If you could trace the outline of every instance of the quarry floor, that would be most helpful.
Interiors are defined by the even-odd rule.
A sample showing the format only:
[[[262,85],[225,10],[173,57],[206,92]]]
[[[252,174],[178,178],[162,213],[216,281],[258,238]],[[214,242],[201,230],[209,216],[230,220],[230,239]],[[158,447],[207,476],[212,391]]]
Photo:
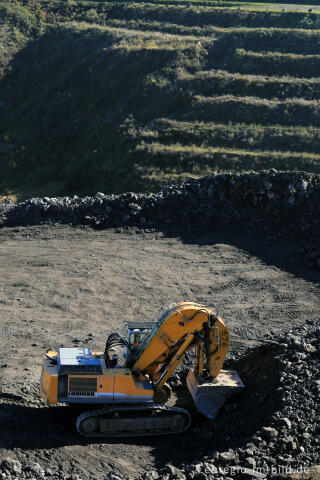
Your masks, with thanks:
[[[46,468],[60,468],[67,471],[70,465],[77,465],[83,476],[102,476],[112,469],[133,476],[169,462],[177,465],[194,460],[204,454],[213,453],[209,442],[193,442],[194,428],[188,433],[178,436],[111,441],[85,440],[76,433],[68,407],[47,407],[39,398],[39,380],[42,360],[46,351],[61,346],[89,346],[101,351],[109,333],[116,331],[125,334],[125,320],[155,320],[166,306],[174,302],[190,300],[210,305],[224,318],[231,332],[231,355],[240,354],[249,347],[260,344],[295,325],[317,318],[320,307],[319,283],[320,272],[309,267],[304,253],[297,253],[304,243],[296,239],[273,241],[258,236],[224,230],[181,235],[146,232],[133,229],[96,231],[84,227],[57,226],[6,228],[0,230],[0,432],[0,459],[9,456],[24,462],[36,461]]]

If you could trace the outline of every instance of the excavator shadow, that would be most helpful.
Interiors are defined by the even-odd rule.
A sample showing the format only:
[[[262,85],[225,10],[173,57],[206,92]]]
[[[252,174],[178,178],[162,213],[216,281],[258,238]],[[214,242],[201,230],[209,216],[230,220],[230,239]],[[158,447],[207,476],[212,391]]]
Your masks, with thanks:
[[[18,449],[25,451],[35,450],[35,451],[60,449],[64,447],[86,447],[91,445],[100,446],[102,454],[108,456],[113,453],[133,448],[135,450],[146,447],[154,459],[154,463],[157,468],[161,468],[166,463],[180,463],[191,458],[187,451],[186,434],[164,435],[156,437],[108,438],[98,438],[86,439],[78,434],[75,427],[75,420],[82,411],[75,407],[63,406],[52,407],[42,406],[29,406],[23,403],[4,401],[0,406],[1,448],[9,450]],[[187,432],[187,438],[192,438],[192,432]]]
[[[87,439],[78,434],[76,430],[75,423],[78,416],[83,412],[84,408],[76,406],[38,406],[28,405],[21,401],[17,402],[18,396],[13,403],[5,401],[5,397],[0,405],[0,427],[2,434],[1,443],[3,448],[17,448],[29,450],[31,449],[52,448],[64,446],[96,444],[103,443],[112,443],[123,442],[130,443],[133,439],[97,438]],[[137,444],[137,439],[135,438],[133,443]],[[90,410],[87,406],[85,410]]]

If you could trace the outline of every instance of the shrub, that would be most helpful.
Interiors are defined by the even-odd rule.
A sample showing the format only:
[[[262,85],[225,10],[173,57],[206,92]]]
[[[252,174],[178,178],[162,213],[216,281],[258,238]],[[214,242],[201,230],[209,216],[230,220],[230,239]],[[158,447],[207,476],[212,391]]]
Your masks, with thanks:
[[[99,23],[99,16],[96,10],[95,9],[91,9],[84,12],[82,19],[87,22],[92,23]]]

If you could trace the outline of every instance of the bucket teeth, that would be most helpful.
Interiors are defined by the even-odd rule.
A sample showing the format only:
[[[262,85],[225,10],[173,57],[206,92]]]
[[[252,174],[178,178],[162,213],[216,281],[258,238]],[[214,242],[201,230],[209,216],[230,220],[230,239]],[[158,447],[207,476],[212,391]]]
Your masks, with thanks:
[[[220,409],[228,397],[235,393],[242,391],[244,387],[244,385],[236,371],[232,370],[222,370],[217,378],[208,380],[203,378],[197,378],[196,374],[194,370],[190,370],[187,377],[187,385],[198,411],[209,419],[215,419]]]

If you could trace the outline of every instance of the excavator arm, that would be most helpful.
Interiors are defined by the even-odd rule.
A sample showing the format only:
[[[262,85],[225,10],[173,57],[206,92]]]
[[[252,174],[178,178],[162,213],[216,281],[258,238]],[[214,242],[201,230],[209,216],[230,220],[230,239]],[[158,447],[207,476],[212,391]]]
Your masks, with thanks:
[[[147,375],[152,382],[155,389],[161,388],[181,362],[189,349],[196,348],[196,356],[197,362],[196,366],[201,376],[205,368],[211,377],[217,377],[221,369],[230,344],[230,337],[228,329],[225,325],[223,319],[216,315],[210,308],[190,302],[184,302],[169,307],[160,318],[148,335],[140,345],[137,351],[133,371],[134,375]]]
[[[184,302],[169,307],[159,319],[149,334],[139,346],[136,352],[135,362],[131,373],[138,379],[148,378],[153,384],[155,402],[166,401],[169,395],[165,384],[181,362],[188,350],[195,349],[196,363],[195,368],[189,372],[187,380],[188,387],[198,409],[209,418],[213,418],[227,397],[235,391],[243,388],[242,382],[235,371],[221,371],[230,343],[230,334],[222,318],[215,314],[212,309],[192,302]]]

